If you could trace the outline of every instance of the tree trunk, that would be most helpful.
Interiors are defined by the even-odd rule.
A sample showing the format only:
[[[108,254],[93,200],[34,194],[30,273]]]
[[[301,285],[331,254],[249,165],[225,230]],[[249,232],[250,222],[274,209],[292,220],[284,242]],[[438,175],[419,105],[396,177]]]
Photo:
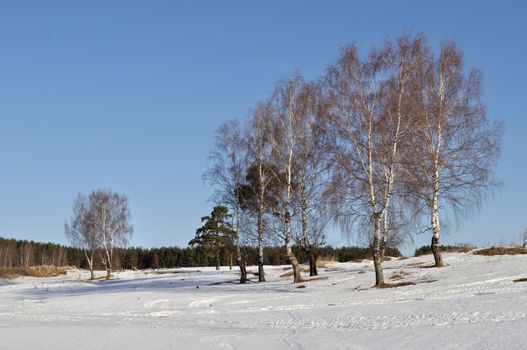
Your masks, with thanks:
[[[112,261],[113,249],[110,248],[110,251],[107,247],[106,250],[106,261],[105,265],[107,273],[106,278],[108,280],[110,279],[112,271]]]
[[[258,281],[260,282],[264,282],[266,281],[265,278],[264,266],[263,263],[259,263],[258,270],[258,277],[259,277]]]
[[[218,255],[220,254],[216,255],[216,270],[220,270],[220,264],[221,266],[220,260],[220,256]]]
[[[112,271],[112,261],[111,254],[109,259],[109,261],[106,267],[107,273],[106,278],[108,281],[111,277]]]
[[[236,241],[235,239],[236,247],[236,262],[239,267],[240,271],[240,284],[245,284],[247,281],[247,272],[246,267],[245,256],[242,256],[242,252],[240,246],[240,226],[241,228],[240,221],[240,208],[237,206],[235,211],[236,215]],[[232,252],[231,254],[231,270],[232,268]]]
[[[301,271],[299,263],[292,250],[291,241],[291,230],[290,213],[287,211],[285,214],[285,245],[286,253],[290,263],[292,264],[293,274],[294,279],[293,280],[294,283],[298,283],[303,282],[301,275]]]
[[[443,126],[442,120],[444,116],[444,111],[443,107],[445,92],[445,84],[443,78],[443,74],[441,74],[440,81],[440,91],[439,89],[440,99],[437,122],[437,140],[435,145],[433,183],[432,212],[432,229],[433,233],[431,243],[431,247],[435,262],[435,267],[442,267],[444,266],[439,244],[440,234],[440,230],[439,207],[438,203],[439,199],[439,181],[441,170],[440,159],[442,146]]]
[[[385,211],[382,221],[382,229],[381,242],[380,251],[381,261],[384,261],[386,251],[388,243],[388,226],[387,211]]]
[[[317,255],[312,248],[309,252],[309,258],[310,272],[310,276],[318,276],[317,265]]]
[[[264,231],[263,212],[260,207],[260,210],[258,214],[258,281],[261,282],[265,282],[264,261]]]
[[[94,270],[94,263],[93,265],[94,257],[94,252],[92,251],[91,257],[85,249],[84,252],[84,253],[88,263],[88,265],[90,272],[90,280],[94,280],[95,279]]]
[[[247,282],[247,272],[246,267],[245,260],[242,256],[241,250],[238,242],[236,249],[237,249],[237,261],[240,271],[240,284],[243,284]]]
[[[441,251],[440,252],[439,240],[434,234],[431,241],[431,247],[435,262],[435,267],[444,267]]]
[[[304,191],[304,186],[301,197],[301,213],[302,235],[302,241],[303,249],[306,253],[308,257],[309,261],[310,272],[310,276],[316,276],[317,274],[316,264],[316,260],[313,247],[310,245],[308,237],[307,209],[307,200]]]
[[[90,279],[93,280],[95,279],[94,268],[93,259],[92,257],[91,261],[88,262],[89,266],[90,274]]]
[[[444,267],[442,256],[441,254],[439,241],[440,237],[440,222],[439,217],[438,194],[438,181],[435,181],[433,199],[431,220],[433,235],[432,234],[431,247],[435,262],[435,267]]]
[[[373,259],[375,271],[376,279],[376,286],[380,286],[384,285],[384,279],[382,266],[381,243],[381,215],[377,213],[374,216],[374,229],[373,252]]]
[[[261,187],[260,192],[260,200],[258,212],[257,227],[258,225],[258,282],[265,282],[264,261],[264,206],[263,208],[264,198],[263,181],[261,181],[260,186]],[[261,173],[261,163],[260,165],[260,175]],[[259,177],[262,178],[262,175]]]
[[[437,203],[435,202],[433,207],[432,220],[432,229],[433,233],[431,243],[431,247],[435,262],[435,267],[444,267],[442,256],[440,249],[439,239],[440,237],[440,227]]]
[[[247,281],[247,272],[245,264],[243,264],[239,266],[240,268],[240,284],[245,284]]]
[[[245,264],[243,264],[239,266],[240,268],[240,284],[245,284],[247,281],[247,272]]]
[[[229,266],[229,270],[232,270],[233,262],[233,257],[232,253],[230,253]]]

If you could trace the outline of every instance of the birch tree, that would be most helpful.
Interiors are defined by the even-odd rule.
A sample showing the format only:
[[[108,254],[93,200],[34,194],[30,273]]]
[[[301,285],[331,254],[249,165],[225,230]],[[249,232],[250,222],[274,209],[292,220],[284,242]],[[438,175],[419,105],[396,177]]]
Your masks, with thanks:
[[[70,223],[65,223],[65,234],[68,240],[72,245],[81,249],[82,250],[87,261],[91,279],[95,279],[94,268],[94,259],[100,244],[99,238],[93,224],[93,217],[90,211],[90,205],[86,196],[79,194],[74,201],[73,208],[73,215],[70,220]]]
[[[327,125],[330,130],[332,143],[331,147],[335,160],[333,164],[334,180],[339,186],[333,189],[340,189],[334,193],[335,213],[343,224],[343,228],[350,228],[361,222],[364,227],[372,227],[371,242],[373,258],[377,287],[384,284],[382,264],[382,247],[383,233],[387,234],[390,230],[383,230],[383,219],[387,218],[395,186],[400,174],[400,152],[399,147],[402,139],[410,133],[409,113],[410,85],[417,57],[421,54],[422,39],[403,36],[392,42],[388,42],[379,49],[371,51],[367,57],[361,57],[357,46],[351,46],[344,49],[336,63],[329,68],[326,82],[328,98],[331,106],[327,114]]]
[[[231,120],[222,123],[216,131],[215,140],[215,147],[211,152],[209,158],[211,166],[204,175],[204,180],[215,186],[215,191],[212,199],[216,204],[225,206],[231,210],[233,214],[233,228],[236,233],[235,242],[237,264],[240,270],[240,283],[246,283],[247,279],[247,273],[245,260],[240,244],[240,237],[242,230],[241,222],[242,208],[242,201],[239,190],[243,185],[247,166],[246,143],[243,137],[241,127],[238,120]]]
[[[252,165],[247,169],[246,182],[242,190],[244,199],[244,205],[256,216],[257,230],[258,262],[258,276],[259,282],[265,282],[264,261],[265,233],[266,220],[266,216],[276,205],[275,197],[272,190],[276,189],[276,179],[274,175],[276,171],[273,167],[270,160],[272,149],[270,133],[272,132],[272,113],[270,104],[267,102],[261,102],[256,108],[249,123],[247,134],[247,141],[249,161]]]
[[[280,188],[279,209],[276,213],[283,221],[283,238],[287,257],[292,266],[294,283],[298,283],[303,281],[298,260],[294,254],[292,248],[292,215],[294,211],[294,198],[298,189],[297,177],[298,169],[297,157],[299,152],[300,122],[301,117],[304,113],[302,101],[302,89],[304,81],[300,75],[296,75],[291,79],[282,81],[277,84],[275,92],[272,98],[273,108],[273,113],[272,152],[272,161],[277,172],[275,177],[279,183]]]
[[[92,192],[89,197],[89,209],[92,228],[97,236],[100,245],[99,254],[101,261],[107,272],[106,279],[110,279],[112,271],[114,248],[126,244],[128,239],[133,233],[133,226],[129,223],[131,216],[128,206],[128,201],[127,197],[107,190],[98,190]]]
[[[493,170],[500,152],[500,140],[503,126],[499,123],[489,125],[484,105],[481,99],[481,73],[475,69],[465,72],[462,53],[453,40],[442,44],[438,58],[431,56],[423,62],[422,72],[419,89],[422,93],[417,107],[420,113],[416,121],[420,133],[413,139],[412,156],[415,164],[408,180],[429,213],[432,236],[431,245],[436,267],[444,266],[440,248],[441,224],[440,209],[450,206],[454,212],[464,212],[479,205],[486,195],[496,184],[493,175]]]
[[[296,156],[298,165],[298,189],[296,198],[300,212],[300,227],[301,235],[297,241],[309,258],[310,276],[314,276],[318,274],[316,267],[317,249],[320,245],[325,244],[324,233],[326,222],[325,208],[326,204],[323,194],[323,186],[327,179],[325,173],[327,162],[323,161],[325,155],[322,151],[321,140],[322,129],[319,116],[324,105],[322,102],[320,85],[314,82],[310,82],[302,84],[302,91],[300,100],[302,113],[298,118],[297,126],[298,144]]]

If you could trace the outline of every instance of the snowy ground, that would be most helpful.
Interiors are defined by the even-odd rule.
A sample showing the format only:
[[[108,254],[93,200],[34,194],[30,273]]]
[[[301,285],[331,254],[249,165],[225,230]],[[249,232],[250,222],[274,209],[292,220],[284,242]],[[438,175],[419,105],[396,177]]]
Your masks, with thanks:
[[[417,285],[387,289],[371,288],[374,278],[371,262],[332,264],[319,270],[323,279],[304,283],[305,288],[297,288],[291,282],[291,277],[283,277],[285,267],[266,267],[268,282],[261,284],[254,282],[244,285],[235,284],[237,273],[224,268],[219,272],[206,268],[116,273],[116,280],[89,282],[85,271],[70,271],[67,276],[46,279],[22,278],[11,281],[0,280],[0,349],[246,349],[304,348],[313,349],[525,349],[527,345],[527,282],[513,283],[515,279],[527,277],[527,256],[500,256],[490,257],[456,253],[445,255],[446,268],[422,268],[431,262],[431,256],[385,262],[385,280],[394,282],[411,281]],[[389,279],[396,275],[402,275],[402,279]]]

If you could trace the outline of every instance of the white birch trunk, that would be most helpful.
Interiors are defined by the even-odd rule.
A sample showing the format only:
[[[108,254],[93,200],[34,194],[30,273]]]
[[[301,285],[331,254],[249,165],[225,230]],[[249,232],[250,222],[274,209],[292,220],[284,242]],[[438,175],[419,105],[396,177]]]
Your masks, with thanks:
[[[439,212],[439,205],[440,175],[441,169],[440,158],[443,132],[444,102],[444,83],[442,72],[440,76],[439,97],[439,105],[436,128],[437,128],[437,138],[434,151],[433,165],[434,167],[432,190],[433,191],[432,196],[431,219],[432,233],[431,247],[435,262],[435,267],[443,267],[444,265],[440,249],[440,236],[441,232]]]

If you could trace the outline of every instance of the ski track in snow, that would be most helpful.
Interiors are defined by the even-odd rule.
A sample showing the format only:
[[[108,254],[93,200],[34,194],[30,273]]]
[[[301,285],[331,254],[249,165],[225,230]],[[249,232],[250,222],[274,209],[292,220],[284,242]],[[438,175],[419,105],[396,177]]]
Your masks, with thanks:
[[[439,269],[422,268],[419,264],[430,264],[430,256],[385,262],[385,278],[389,283],[391,276],[400,275],[398,281],[413,282],[417,285],[386,289],[372,289],[373,274],[371,262],[334,264],[319,270],[328,279],[305,282],[305,289],[297,289],[288,278],[281,278],[285,267],[266,267],[268,283],[253,282],[243,285],[236,284],[237,270],[189,269],[163,270],[156,273],[128,271],[116,274],[116,280],[88,282],[86,271],[70,271],[67,276],[46,279],[22,278],[0,284],[0,349],[31,348],[32,334],[66,334],[74,339],[99,332],[109,325],[118,331],[105,341],[112,344],[130,343],[127,348],[140,348],[148,343],[149,335],[134,341],[130,332],[140,329],[156,333],[155,339],[168,348],[177,348],[181,341],[187,341],[187,346],[198,348],[234,349],[256,337],[255,348],[284,348],[291,349],[320,348],[321,344],[334,344],[337,349],[349,345],[353,348],[398,347],[393,339],[416,341],[416,349],[427,343],[428,348],[455,348],[455,344],[465,348],[500,348],[504,343],[511,349],[522,348],[527,340],[527,332],[518,331],[518,337],[511,336],[517,330],[527,329],[527,283],[514,283],[513,279],[527,276],[527,256],[482,257],[471,254],[453,253],[444,255],[447,267]],[[438,331],[454,338],[429,343]],[[13,330],[28,328],[41,330],[31,334],[19,333]],[[101,341],[100,347],[92,343],[93,348],[104,348],[105,343]],[[67,329],[75,329],[75,334],[68,334]],[[382,332],[390,336],[379,337]]]

